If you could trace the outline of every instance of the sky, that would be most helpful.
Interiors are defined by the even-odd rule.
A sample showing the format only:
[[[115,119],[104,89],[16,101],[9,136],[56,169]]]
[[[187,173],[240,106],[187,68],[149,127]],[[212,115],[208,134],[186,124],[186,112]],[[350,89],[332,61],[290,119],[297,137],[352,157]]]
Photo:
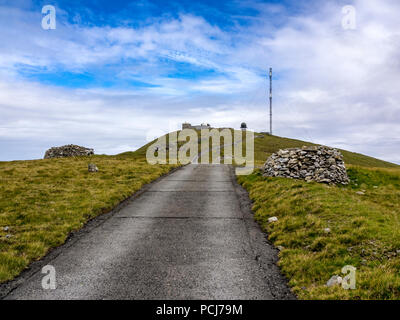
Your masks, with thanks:
[[[301,1],[276,1],[239,0],[235,1],[149,0],[126,1],[118,0],[62,0],[58,1],[0,0],[0,161],[42,158],[46,149],[71,143],[93,148],[97,154],[113,154],[136,149],[157,136],[180,128],[182,121],[194,124],[209,123],[215,127],[240,127],[241,121],[254,131],[268,131],[268,69],[273,67],[273,131],[275,135],[304,140],[358,152],[400,164],[400,2],[395,0]],[[56,29],[42,29],[42,8],[47,4],[56,8]],[[351,5],[355,10],[352,28],[342,26],[347,13],[342,11],[345,5]]]

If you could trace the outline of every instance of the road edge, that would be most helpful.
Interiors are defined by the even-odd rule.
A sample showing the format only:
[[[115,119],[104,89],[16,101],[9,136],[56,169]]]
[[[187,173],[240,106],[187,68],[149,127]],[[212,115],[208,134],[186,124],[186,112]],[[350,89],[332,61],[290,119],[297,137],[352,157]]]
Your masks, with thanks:
[[[292,292],[288,283],[288,279],[282,274],[280,269],[277,264],[279,259],[278,255],[279,251],[268,239],[266,234],[254,219],[254,214],[252,210],[252,203],[247,190],[238,183],[234,167],[230,165],[230,173],[232,182],[239,201],[240,209],[243,215],[243,219],[246,225],[250,241],[250,245],[253,251],[254,258],[265,272],[265,277],[275,300],[296,300],[297,296]]]
[[[48,264],[64,251],[66,249],[73,245],[86,234],[101,225],[106,221],[113,216],[123,208],[127,206],[130,202],[139,197],[149,189],[153,184],[179,170],[185,166],[179,166],[162,175],[156,179],[144,185],[138,190],[133,193],[133,194],[122,200],[113,208],[109,211],[98,215],[87,221],[80,230],[72,231],[68,236],[64,243],[59,246],[51,248],[49,250],[43,257],[36,261],[31,262],[20,274],[13,279],[0,284],[0,300],[2,300],[31,277],[42,269],[42,267]]]

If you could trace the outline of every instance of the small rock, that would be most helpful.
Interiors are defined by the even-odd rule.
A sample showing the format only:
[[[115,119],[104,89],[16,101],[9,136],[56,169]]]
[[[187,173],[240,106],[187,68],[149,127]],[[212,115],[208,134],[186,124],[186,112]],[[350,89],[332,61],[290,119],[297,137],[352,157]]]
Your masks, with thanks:
[[[326,285],[329,287],[333,287],[332,286],[341,284],[343,279],[341,279],[343,278],[337,275],[335,275],[331,277],[328,281]]]
[[[373,186],[374,189],[377,189],[379,187],[377,186]]]
[[[324,233],[329,234],[331,231],[331,229],[329,228],[325,228],[324,231]]]
[[[3,228],[3,231],[8,231],[9,229],[9,227],[7,226]]]
[[[277,249],[280,251],[284,250],[284,247],[279,245],[278,247],[277,245]]]
[[[400,250],[398,250],[400,249],[396,250],[396,254],[400,255]]]
[[[91,172],[97,172],[99,171],[96,165],[91,163],[88,165],[88,171]]]
[[[278,221],[278,218],[276,216],[268,218],[268,222],[270,223]]]
[[[361,195],[365,195],[365,192],[361,191],[357,191],[356,194]]]
[[[10,234],[8,234],[5,236],[7,239],[12,237],[12,235]]]

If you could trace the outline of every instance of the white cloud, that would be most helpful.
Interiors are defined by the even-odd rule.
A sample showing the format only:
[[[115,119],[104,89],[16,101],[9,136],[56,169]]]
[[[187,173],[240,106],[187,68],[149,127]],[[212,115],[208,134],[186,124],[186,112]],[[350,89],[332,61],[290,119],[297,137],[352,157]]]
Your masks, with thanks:
[[[2,159],[41,157],[45,146],[75,143],[91,146],[103,153],[112,153],[139,146],[145,142],[146,132],[155,127],[166,131],[183,121],[208,122],[213,125],[237,127],[243,121],[256,130],[265,131],[268,123],[267,80],[267,67],[274,67],[274,134],[333,145],[400,163],[400,93],[397,88],[400,81],[400,27],[398,23],[399,3],[393,0],[358,0],[354,3],[357,15],[357,30],[345,30],[341,28],[341,7],[334,4],[321,4],[300,15],[290,17],[282,6],[256,5],[261,14],[245,26],[236,25],[235,32],[220,29],[199,16],[183,15],[176,19],[153,19],[152,23],[140,28],[116,27],[91,27],[58,23],[56,32],[46,32],[39,28],[38,15],[33,12],[2,7],[0,11],[0,37],[5,40],[0,45],[0,144],[9,145],[10,141],[18,140],[11,152],[0,157]],[[90,69],[101,69],[104,64],[117,64],[128,59],[137,59],[137,65],[128,64],[116,69],[115,78],[145,81],[158,86],[132,89],[73,89],[53,87],[28,82],[17,74],[21,64],[53,70],[84,71]],[[162,61],[186,62],[195,67],[213,70],[217,73],[206,77],[182,78],[166,77],[165,73],[176,66]],[[274,26],[270,18],[272,8],[279,15],[280,27]]]

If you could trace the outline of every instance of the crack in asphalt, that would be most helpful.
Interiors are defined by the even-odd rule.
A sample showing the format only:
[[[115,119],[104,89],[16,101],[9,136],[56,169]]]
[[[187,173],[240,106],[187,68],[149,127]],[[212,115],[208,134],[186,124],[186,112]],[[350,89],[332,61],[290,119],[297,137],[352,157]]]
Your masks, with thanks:
[[[31,270],[6,285],[0,286],[0,295],[8,299],[295,299],[276,264],[278,251],[270,244],[254,220],[251,210],[251,204],[246,191],[236,183],[233,167],[224,165],[202,165],[190,164],[151,184],[111,212],[95,219],[75,235],[71,236],[65,244],[31,266]],[[43,290],[41,286],[41,267],[47,264],[54,265],[57,275],[57,290]],[[223,183],[227,190],[203,191],[206,187],[212,189],[214,182]],[[182,190],[175,190],[179,186]]]

